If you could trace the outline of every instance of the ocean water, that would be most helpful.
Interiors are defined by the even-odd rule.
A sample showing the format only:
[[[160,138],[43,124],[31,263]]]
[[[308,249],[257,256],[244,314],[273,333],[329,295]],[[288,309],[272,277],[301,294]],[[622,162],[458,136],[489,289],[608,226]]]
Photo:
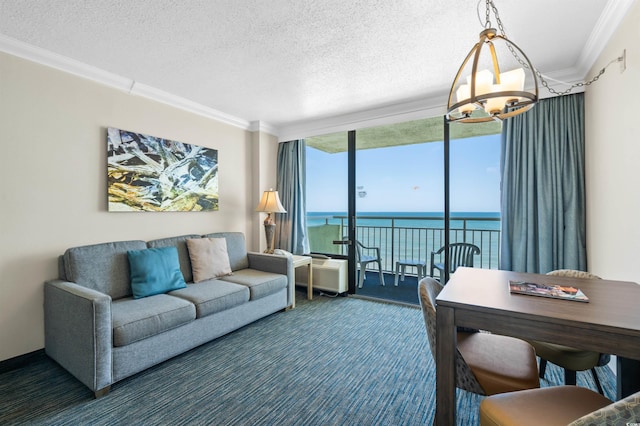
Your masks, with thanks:
[[[410,258],[427,260],[431,252],[437,250],[444,245],[444,212],[358,212],[356,220],[356,238],[367,246],[380,247],[383,259],[383,270],[392,271],[397,260]],[[481,250],[481,254],[475,258],[475,266],[497,269],[499,261],[500,212],[451,212],[450,242],[470,242],[477,245]],[[347,212],[307,212],[308,227],[329,224],[347,226]]]
[[[444,229],[444,212],[357,212],[356,226],[379,226],[390,227],[394,225],[398,227],[413,228],[440,228]],[[473,229],[500,230],[500,212],[451,212],[451,228],[462,228],[466,220],[467,227],[473,226]],[[346,212],[307,212],[308,226],[318,226],[326,223],[331,224],[341,224],[346,225],[347,221],[347,216]]]

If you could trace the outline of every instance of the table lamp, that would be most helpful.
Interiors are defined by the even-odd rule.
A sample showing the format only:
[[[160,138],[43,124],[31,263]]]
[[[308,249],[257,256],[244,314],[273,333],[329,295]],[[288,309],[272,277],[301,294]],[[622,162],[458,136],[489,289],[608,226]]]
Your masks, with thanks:
[[[286,211],[282,205],[277,191],[271,189],[268,191],[264,191],[261,199],[256,209],[257,212],[263,212],[268,214],[264,221],[265,233],[267,245],[266,253],[274,253],[275,228],[276,226],[272,213],[286,213]]]

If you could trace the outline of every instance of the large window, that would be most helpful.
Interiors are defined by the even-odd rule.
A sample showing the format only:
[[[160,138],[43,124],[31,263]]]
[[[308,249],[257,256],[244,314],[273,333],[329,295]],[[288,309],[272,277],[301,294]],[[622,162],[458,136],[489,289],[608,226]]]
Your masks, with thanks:
[[[356,238],[366,246],[381,248],[382,267],[387,285],[393,285],[396,262],[401,259],[424,259],[429,272],[429,254],[444,245],[444,144],[442,140],[442,117],[356,131]],[[450,152],[451,162],[451,177],[450,194],[452,218],[452,240],[469,241],[481,246],[483,252],[477,266],[497,268],[499,233],[499,154],[500,144],[499,125],[471,131],[468,125],[452,135]],[[330,254],[345,254],[346,247],[330,243],[346,235],[348,196],[347,132],[307,138],[307,207],[312,251]],[[366,274],[369,283],[378,282],[377,264],[369,264]]]

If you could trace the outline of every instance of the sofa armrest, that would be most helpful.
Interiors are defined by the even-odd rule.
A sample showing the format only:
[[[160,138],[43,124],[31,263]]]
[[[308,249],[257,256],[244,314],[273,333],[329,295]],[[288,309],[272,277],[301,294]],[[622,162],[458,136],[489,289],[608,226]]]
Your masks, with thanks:
[[[111,300],[110,296],[74,283],[61,280],[46,281],[44,288],[45,353],[52,358],[98,395],[107,392],[112,382],[112,337]]]
[[[276,255],[272,254],[253,252],[248,252],[247,255],[249,262],[249,268],[267,272],[282,274],[287,276],[288,294],[288,306],[293,305],[295,294],[295,277],[293,263],[291,256]]]

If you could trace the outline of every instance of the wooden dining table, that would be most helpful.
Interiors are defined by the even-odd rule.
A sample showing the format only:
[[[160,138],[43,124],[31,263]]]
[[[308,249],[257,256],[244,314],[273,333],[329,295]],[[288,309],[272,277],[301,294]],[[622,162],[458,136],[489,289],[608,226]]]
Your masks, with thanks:
[[[634,282],[573,278],[487,269],[460,267],[451,277],[437,298],[436,365],[436,425],[456,425],[456,384],[455,371],[456,327],[460,326],[489,331],[493,333],[560,344],[607,354],[613,354],[626,360],[640,360],[640,285]],[[582,302],[510,293],[509,280],[579,288],[588,298],[589,302]],[[628,377],[628,389],[618,396],[637,390],[640,377]],[[618,376],[626,372],[618,370]]]

